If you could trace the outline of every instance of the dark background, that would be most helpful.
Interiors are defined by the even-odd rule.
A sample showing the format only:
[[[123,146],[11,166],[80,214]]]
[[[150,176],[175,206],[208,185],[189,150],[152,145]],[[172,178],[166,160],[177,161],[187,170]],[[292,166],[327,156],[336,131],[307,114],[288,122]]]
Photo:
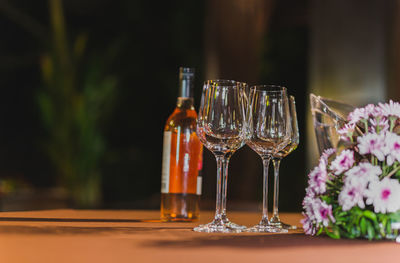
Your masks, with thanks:
[[[104,74],[111,75],[118,80],[110,115],[99,127],[106,144],[106,149],[100,163],[103,197],[101,208],[132,208],[155,209],[159,208],[163,125],[175,106],[178,89],[178,67],[183,66],[196,67],[196,89],[195,100],[197,106],[203,81],[208,77],[205,59],[207,55],[207,22],[210,10],[210,1],[196,1],[174,0],[168,1],[124,0],[69,0],[63,2],[68,41],[72,43],[80,33],[87,35],[87,50],[84,61],[98,59],[104,66]],[[0,116],[0,177],[14,187],[8,191],[8,196],[18,196],[20,189],[30,189],[29,201],[58,185],[57,172],[42,147],[47,135],[42,122],[37,103],[37,93],[43,86],[39,63],[42,55],[49,52],[51,40],[48,1],[15,0],[11,1],[0,1],[0,27],[2,34],[0,44],[0,85],[1,89]],[[252,67],[245,61],[237,64],[234,72],[221,71],[219,77],[233,78],[253,84],[277,84],[287,86],[290,93],[296,97],[301,138],[299,148],[281,162],[281,210],[300,211],[306,180],[305,133],[307,93],[309,24],[308,18],[309,10],[308,1],[282,0],[269,6],[267,25],[258,43],[259,50],[254,51],[258,65],[250,79],[239,73]],[[245,146],[232,157],[230,168],[228,209],[256,209],[261,201],[262,166],[260,157]],[[215,159],[206,149],[204,158],[202,206],[212,209],[215,196]],[[3,194],[3,206],[7,209],[7,202],[20,202],[16,209],[35,209],[43,206],[22,199],[8,198]],[[82,71],[91,64],[82,62]],[[236,38],[247,38],[246,34],[241,33]],[[221,7],[220,15],[225,14]]]

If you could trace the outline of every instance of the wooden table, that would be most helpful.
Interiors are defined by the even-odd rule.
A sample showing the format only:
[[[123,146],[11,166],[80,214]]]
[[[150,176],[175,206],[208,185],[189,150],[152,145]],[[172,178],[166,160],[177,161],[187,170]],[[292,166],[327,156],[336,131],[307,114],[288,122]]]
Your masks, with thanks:
[[[191,229],[198,224],[208,222],[213,216],[213,212],[203,212],[199,223],[163,223],[158,221],[159,211],[133,211],[115,210],[111,211],[87,210],[48,210],[44,211],[20,212],[0,212],[0,263],[27,262],[54,263],[71,262],[183,262],[187,263],[198,262],[274,262],[321,262],[325,263],[334,262],[400,262],[400,245],[389,241],[373,242],[362,240],[333,240],[326,237],[309,237],[296,230],[288,234],[259,234],[255,233],[219,234],[195,233]],[[258,222],[261,213],[232,212],[227,214],[232,221],[250,226]],[[284,214],[280,215],[286,222],[299,225],[300,214]]]

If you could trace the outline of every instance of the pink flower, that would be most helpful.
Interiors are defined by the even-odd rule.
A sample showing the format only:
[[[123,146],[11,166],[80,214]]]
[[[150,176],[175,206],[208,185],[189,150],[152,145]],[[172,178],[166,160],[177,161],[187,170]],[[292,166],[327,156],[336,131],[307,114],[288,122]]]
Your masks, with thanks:
[[[376,133],[378,129],[380,133],[389,130],[389,123],[387,119],[385,118],[379,118],[375,119],[370,119],[370,123],[372,127],[371,127],[370,131],[373,133]]]
[[[332,214],[332,206],[327,204],[319,199],[317,200],[320,202],[316,202],[313,208],[314,208],[314,215],[317,223],[321,223],[325,226],[327,227],[328,226],[330,221],[335,222],[335,219]]]
[[[326,204],[326,203],[318,198],[306,197],[303,201],[303,206],[305,213],[305,214],[309,220],[313,221],[318,224],[322,223],[325,227],[329,225],[329,221],[335,222],[335,219],[332,214],[332,209],[331,205]]]
[[[346,211],[350,210],[353,206],[358,205],[361,209],[365,208],[364,200],[363,199],[365,188],[361,183],[356,184],[352,184],[348,183],[350,184],[345,184],[340,193],[338,199],[339,204],[342,206],[342,211]]]
[[[327,165],[329,157],[335,153],[336,153],[336,149],[334,148],[329,148],[325,150],[324,151],[321,156],[320,158],[320,162],[321,162],[321,158]]]
[[[355,125],[355,123],[346,123],[342,128],[338,130],[339,136],[340,134],[341,139],[348,141],[349,141],[349,138],[352,137],[354,131]]]
[[[368,104],[368,105],[364,107],[366,114],[368,114],[369,117],[377,118],[378,117],[383,117],[381,108],[372,104]]]
[[[326,190],[326,182],[328,178],[328,176],[326,168],[326,162],[322,159],[320,159],[320,162],[318,166],[317,166],[310,172],[309,177],[309,185],[313,190],[315,193],[320,194],[324,193]]]
[[[392,165],[396,160],[400,162],[400,136],[394,133],[390,132],[386,132],[385,135],[385,152],[387,155],[387,163],[388,165]]]
[[[303,200],[302,205],[304,210],[308,217],[313,218],[313,205],[316,199],[315,195],[306,195],[304,199]]]
[[[396,179],[391,179],[387,177],[380,181],[375,181],[370,183],[368,188],[366,192],[367,199],[365,204],[372,204],[374,208],[375,213],[389,213],[398,211],[400,208],[400,182]]]
[[[363,120],[368,119],[369,115],[369,112],[364,108],[356,108],[353,112],[349,113],[348,118],[349,123],[351,124],[355,124],[360,121]]]
[[[305,234],[310,235],[315,235],[316,233],[316,229],[312,221],[307,215],[303,213],[304,218],[301,221]]]
[[[385,151],[384,147],[385,145],[384,138],[384,134],[382,133],[378,134],[374,133],[369,133],[367,134],[357,138],[358,143],[359,153],[362,154],[371,154],[375,155],[378,159],[380,161],[384,161],[385,157],[384,151]]]
[[[394,102],[391,100],[390,99],[389,103],[384,103],[386,104],[379,103],[379,107],[381,108],[383,116],[389,117],[390,116],[394,116],[400,118],[400,103],[396,102]]]
[[[351,112],[348,116],[348,120],[350,124],[355,124],[360,121],[362,120],[366,120],[371,117],[375,118],[384,116],[382,108],[374,105],[373,104],[369,104],[366,106],[361,108],[357,108]]]
[[[312,187],[309,185],[306,189],[306,197],[314,198],[316,194],[315,193]]]
[[[334,161],[333,160],[330,167],[334,172],[337,176],[338,175],[342,173],[352,167],[354,163],[354,152],[351,150],[345,150],[341,152],[339,156],[338,155]]]
[[[315,211],[314,207],[318,206],[318,205],[320,201],[315,195],[306,195],[302,203],[305,214],[310,220],[314,221],[315,220],[314,209]]]

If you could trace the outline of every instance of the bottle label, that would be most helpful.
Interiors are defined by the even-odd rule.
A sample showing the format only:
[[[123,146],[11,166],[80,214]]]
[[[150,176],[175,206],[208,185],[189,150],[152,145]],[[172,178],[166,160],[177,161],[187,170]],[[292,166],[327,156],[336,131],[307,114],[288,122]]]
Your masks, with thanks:
[[[202,176],[199,175],[197,178],[197,186],[196,193],[197,195],[201,195],[202,191]]]
[[[197,166],[198,174],[197,181],[196,194],[200,196],[202,193],[202,178],[201,173],[202,175],[203,161],[203,146],[201,146],[200,149],[199,158]]]
[[[170,172],[170,163],[171,143],[171,136],[172,132],[170,131],[166,131],[164,132],[163,145],[162,168],[161,189],[161,193],[169,193]]]

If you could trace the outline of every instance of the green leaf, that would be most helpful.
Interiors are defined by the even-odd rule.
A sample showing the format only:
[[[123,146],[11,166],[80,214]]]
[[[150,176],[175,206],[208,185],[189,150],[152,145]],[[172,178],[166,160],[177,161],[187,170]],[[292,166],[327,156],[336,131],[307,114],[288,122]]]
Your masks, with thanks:
[[[330,237],[334,239],[340,239],[340,235],[339,231],[337,227],[333,227],[331,232],[330,230],[329,232],[329,229],[327,228],[325,228],[325,233]]]
[[[397,213],[392,213],[389,215],[389,219],[393,222],[400,222],[400,212],[395,212]]]
[[[337,214],[337,217],[343,217],[347,215],[347,212],[341,212]],[[340,208],[339,208],[340,210],[342,209]]]
[[[390,224],[390,223],[388,224],[388,218],[384,215],[380,215],[379,217],[378,215],[379,221],[379,223],[380,221],[382,225],[383,226],[379,227],[380,231],[380,233],[384,238],[387,234],[391,233],[386,231],[387,229],[387,225],[391,225]]]
[[[360,236],[360,230],[358,226],[359,225],[354,225],[352,229],[351,230],[351,238],[354,238]]]
[[[391,234],[392,232],[391,222],[389,221],[386,225],[385,229],[386,227],[386,234]]]
[[[365,210],[363,213],[363,215],[369,219],[370,219],[375,222],[377,222],[376,214],[369,210]]]
[[[373,225],[368,221],[367,222],[367,227],[368,239],[370,240],[374,239],[375,235],[375,229]]]
[[[366,235],[367,231],[367,225],[366,220],[363,216],[360,221],[360,226],[362,235]]]

